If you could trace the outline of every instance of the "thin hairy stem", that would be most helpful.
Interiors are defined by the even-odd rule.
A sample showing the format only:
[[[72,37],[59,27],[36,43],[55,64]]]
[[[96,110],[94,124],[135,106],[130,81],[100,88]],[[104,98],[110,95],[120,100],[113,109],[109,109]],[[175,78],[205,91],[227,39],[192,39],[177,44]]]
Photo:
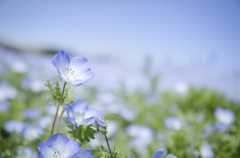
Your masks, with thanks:
[[[61,118],[65,111],[65,107],[63,107],[63,109],[59,116],[58,115],[58,120],[57,124],[56,133],[60,132],[59,131],[60,124]],[[65,100],[62,106],[66,105],[65,104],[66,98]]]
[[[113,158],[109,144],[106,134],[105,135],[105,139],[107,143],[108,148],[111,156],[111,158]]]
[[[54,127],[58,113],[60,105],[61,105],[63,96],[64,95],[65,87],[65,85],[68,83],[65,82],[63,86],[62,94],[57,108],[54,119],[53,124],[52,123],[51,135],[53,135]]]

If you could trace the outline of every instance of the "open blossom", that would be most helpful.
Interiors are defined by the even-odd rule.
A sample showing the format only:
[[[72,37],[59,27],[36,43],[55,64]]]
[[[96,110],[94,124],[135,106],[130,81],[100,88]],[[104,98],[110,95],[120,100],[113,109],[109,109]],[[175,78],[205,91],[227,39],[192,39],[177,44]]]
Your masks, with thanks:
[[[49,138],[46,142],[42,142],[38,144],[39,156],[41,158],[93,158],[91,150],[82,148],[80,148],[80,146],[77,142],[73,140],[69,140],[69,138],[65,135],[61,133],[56,133],[58,134],[51,135]]]
[[[87,103],[80,100],[77,100],[73,102],[72,101],[71,105],[65,105],[68,117],[68,120],[72,123],[77,127],[78,127],[82,124],[84,125],[95,124],[98,130],[100,126],[101,127],[105,129],[106,127],[105,123],[100,119],[103,117],[101,113],[97,110],[93,109],[89,109]]]
[[[51,61],[51,63],[55,66],[61,79],[74,85],[75,86],[79,86],[83,84],[86,81],[93,79],[94,75],[94,74],[91,70],[90,64],[89,63],[87,59],[83,57],[74,57],[71,61],[70,59],[67,53],[68,52],[61,50],[63,51],[58,52]]]

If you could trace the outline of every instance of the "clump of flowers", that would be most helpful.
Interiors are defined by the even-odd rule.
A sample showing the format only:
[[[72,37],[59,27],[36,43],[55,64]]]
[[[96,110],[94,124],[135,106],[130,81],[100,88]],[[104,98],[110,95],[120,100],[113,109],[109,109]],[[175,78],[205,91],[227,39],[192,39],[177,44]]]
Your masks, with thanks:
[[[90,64],[86,58],[82,57],[74,57],[71,61],[66,51],[59,51],[54,57],[51,62],[57,70],[60,79],[64,82],[62,90],[60,88],[54,88],[53,83],[47,82],[46,86],[48,87],[51,94],[50,98],[52,98],[54,103],[57,105],[55,116],[53,120],[52,128],[50,136],[47,141],[42,142],[38,144],[39,158],[90,158],[94,157],[90,149],[80,148],[80,144],[84,144],[90,141],[90,139],[94,139],[94,134],[99,132],[104,135],[108,148],[108,152],[104,149],[103,145],[101,151],[99,151],[104,158],[118,158],[118,152],[115,148],[111,149],[108,141],[107,134],[107,124],[106,124],[103,116],[100,111],[93,109],[88,107],[87,103],[75,98],[75,95],[70,95],[68,88],[65,86],[69,83],[76,87],[81,85],[85,82],[94,78],[94,74],[91,70]],[[66,135],[59,132],[61,119],[65,111],[67,112],[68,125],[70,128],[69,135],[71,139]],[[152,158],[160,158],[164,156],[165,151],[159,151],[153,154]],[[41,121],[39,126],[43,127],[44,122],[48,123],[50,119]],[[167,158],[175,158],[175,156],[168,155]],[[59,85],[58,81],[54,84],[58,87]],[[56,128],[56,132],[54,132],[55,124],[57,122]],[[127,156],[132,158],[132,155]],[[31,129],[34,130],[33,126]],[[35,136],[37,139],[37,135],[34,135]],[[28,110],[26,113],[30,111]]]

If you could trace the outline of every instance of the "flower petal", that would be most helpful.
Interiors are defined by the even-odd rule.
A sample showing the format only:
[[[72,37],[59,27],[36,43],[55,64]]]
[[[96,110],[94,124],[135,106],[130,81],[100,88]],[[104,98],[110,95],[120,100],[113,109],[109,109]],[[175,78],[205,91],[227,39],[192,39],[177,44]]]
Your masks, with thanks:
[[[97,129],[98,130],[99,130],[99,126],[100,127],[106,130],[106,126],[105,122],[96,116],[93,118],[95,118],[94,121],[95,121],[95,125]]]
[[[126,157],[132,158],[134,157],[130,154],[131,155],[129,155]]]
[[[82,120],[81,124],[86,125],[94,124],[94,117],[89,117],[91,118],[86,118]],[[80,125],[79,123],[78,128]]]
[[[77,153],[80,148],[79,142],[78,144],[77,142],[73,140],[69,140],[67,144],[66,143],[65,152],[64,156],[66,157],[70,157],[74,155],[76,153]]]
[[[70,63],[70,59],[66,51],[61,50],[61,51],[57,53],[51,61],[51,63],[55,66],[58,71],[60,77],[62,78],[62,76],[66,76],[67,72],[67,68],[68,68]]]
[[[91,150],[89,149],[87,149],[83,148],[79,150],[72,158],[93,158]]]
[[[69,67],[69,69],[70,67],[73,71],[74,69],[73,78],[79,78],[77,77],[84,73],[91,70],[90,64],[89,64],[88,60],[84,57],[74,57],[71,61]]]
[[[100,118],[104,117],[103,116],[100,111],[93,109],[88,110],[85,114],[85,118],[89,118],[95,116],[96,116]]]
[[[51,145],[46,142],[42,142],[38,144],[39,156],[41,158],[43,158],[52,157],[52,156],[54,152],[54,151],[51,147]]]
[[[158,151],[154,153],[151,157],[152,158],[164,158],[165,151]]]
[[[51,145],[51,148],[55,151],[64,151],[65,147],[69,140],[69,138],[65,135],[61,133],[56,133],[58,134],[51,135],[48,140],[47,143]]]
[[[83,114],[84,114],[88,111],[88,107],[87,103],[80,100],[77,100],[73,102],[72,101],[71,105],[74,112],[79,112]]]
[[[95,75],[94,74],[92,71],[88,71],[84,73],[79,76],[78,77],[78,78],[71,82],[69,82],[75,86],[80,86],[81,85],[86,81],[93,79]]]

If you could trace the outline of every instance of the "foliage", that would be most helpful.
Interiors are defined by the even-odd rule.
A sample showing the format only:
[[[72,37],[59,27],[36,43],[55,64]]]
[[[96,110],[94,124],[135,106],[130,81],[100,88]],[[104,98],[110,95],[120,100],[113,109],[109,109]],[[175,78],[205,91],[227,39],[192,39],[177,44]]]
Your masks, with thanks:
[[[81,125],[78,128],[74,126],[71,122],[68,121],[68,124],[67,124],[70,129],[69,133],[71,134],[71,139],[73,139],[77,141],[81,144],[84,144],[90,142],[90,139],[95,139],[94,136],[95,132],[96,133],[98,132],[92,128],[92,125],[85,126]]]

